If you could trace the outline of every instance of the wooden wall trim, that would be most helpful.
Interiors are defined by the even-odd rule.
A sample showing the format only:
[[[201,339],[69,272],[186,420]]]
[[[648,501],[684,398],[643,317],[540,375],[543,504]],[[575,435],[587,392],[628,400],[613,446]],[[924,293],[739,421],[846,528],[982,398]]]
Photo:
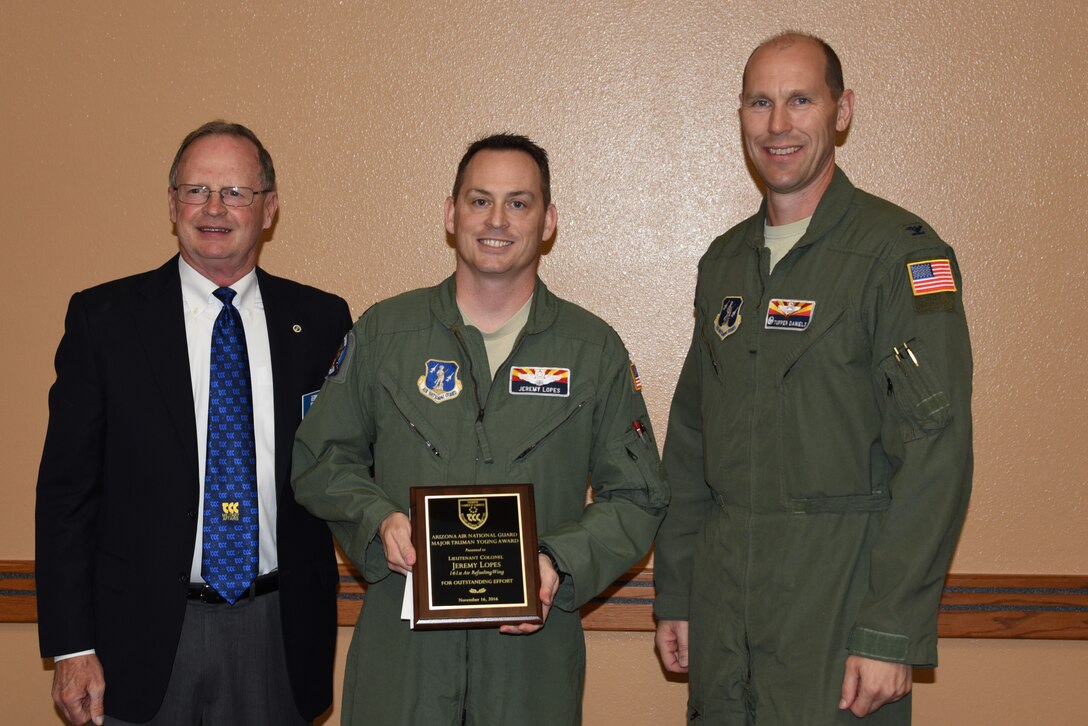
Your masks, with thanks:
[[[938,631],[940,637],[959,638],[1053,639],[1088,640],[1088,576],[1070,575],[1016,575],[950,574],[940,604]],[[652,606],[654,594],[652,568],[629,572],[582,609],[583,626],[589,631],[653,631]],[[33,561],[0,561],[0,622],[24,623],[37,621]],[[341,565],[338,598],[339,625],[350,626],[354,624],[365,600],[365,584],[349,566]]]

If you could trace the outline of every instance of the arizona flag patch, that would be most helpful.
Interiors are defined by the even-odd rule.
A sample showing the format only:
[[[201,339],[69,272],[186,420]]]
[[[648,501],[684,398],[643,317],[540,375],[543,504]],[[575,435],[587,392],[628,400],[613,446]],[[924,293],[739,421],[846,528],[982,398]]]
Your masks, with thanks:
[[[925,295],[942,292],[955,292],[956,288],[949,259],[935,259],[911,263],[907,265],[911,285],[914,296]]]
[[[777,299],[773,299],[769,302],[765,324],[765,329],[782,329],[794,331],[804,331],[810,324],[814,311],[815,301]]]
[[[571,373],[570,369],[562,368],[536,367],[511,367],[510,372],[510,382],[509,393],[517,395],[532,395],[568,397]]]

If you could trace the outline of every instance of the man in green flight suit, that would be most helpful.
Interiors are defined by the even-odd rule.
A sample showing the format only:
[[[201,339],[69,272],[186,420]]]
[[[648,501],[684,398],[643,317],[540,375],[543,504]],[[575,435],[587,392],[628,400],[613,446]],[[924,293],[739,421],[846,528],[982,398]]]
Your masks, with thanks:
[[[936,666],[937,610],[943,582],[963,521],[971,485],[971,356],[954,251],[919,217],[855,188],[835,163],[835,141],[850,125],[855,97],[844,89],[840,62],[826,42],[810,36],[787,32],[758,46],[745,67],[739,110],[744,147],[766,195],[759,212],[714,241],[700,262],[693,339],[674,395],[664,456],[674,498],[657,540],[655,559],[657,646],[666,670],[690,673],[689,723],[770,724],[910,723],[911,666]]]
[[[495,135],[473,143],[460,162],[451,198],[445,201],[445,224],[456,245],[456,272],[439,286],[407,293],[376,304],[355,324],[296,440],[293,483],[299,503],[329,523],[342,548],[370,584],[348,657],[343,706],[344,724],[509,725],[580,724],[585,652],[578,610],[647,552],[668,503],[668,492],[633,363],[617,334],[599,318],[551,293],[537,275],[541,244],[556,231],[557,211],[551,200],[546,152],[523,136]],[[504,625],[499,629],[414,631],[400,618],[405,577],[420,556],[410,542],[409,487],[522,482],[534,484],[544,624]],[[585,505],[589,477],[594,501]]]

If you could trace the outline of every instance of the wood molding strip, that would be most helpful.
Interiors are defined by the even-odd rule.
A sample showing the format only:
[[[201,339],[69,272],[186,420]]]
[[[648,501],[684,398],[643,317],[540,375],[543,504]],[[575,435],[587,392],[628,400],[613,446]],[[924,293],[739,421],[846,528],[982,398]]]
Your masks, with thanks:
[[[959,638],[1053,639],[1088,640],[1088,575],[1021,575],[951,574],[947,579],[939,610],[938,631],[940,637]],[[596,631],[652,631],[654,627],[652,608],[654,596],[652,568],[629,571],[581,610],[584,629]],[[0,562],[0,622],[21,623],[37,622],[33,561],[9,560]],[[338,623],[343,626],[354,626],[365,600],[365,584],[351,566],[340,565],[340,583],[338,591]]]

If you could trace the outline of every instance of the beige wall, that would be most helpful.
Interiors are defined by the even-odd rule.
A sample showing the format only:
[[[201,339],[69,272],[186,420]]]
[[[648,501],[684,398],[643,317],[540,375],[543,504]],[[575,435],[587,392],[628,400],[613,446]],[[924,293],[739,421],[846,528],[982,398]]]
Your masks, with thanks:
[[[1086,297],[1088,221],[1075,203],[1088,193],[1083,147],[1086,12],[1080,3],[1023,0],[808,3],[775,12],[762,2],[579,1],[566,3],[470,2],[62,2],[0,3],[0,236],[5,264],[0,270],[1,378],[7,385],[0,435],[5,455],[6,505],[0,513],[0,559],[32,559],[33,484],[46,420],[45,399],[68,296],[77,289],[161,264],[175,249],[165,203],[167,168],[180,137],[206,119],[223,116],[252,125],[273,152],[281,179],[281,216],[261,261],[268,269],[343,293],[356,314],[388,294],[438,281],[453,268],[439,213],[459,154],[476,135],[507,129],[529,134],[551,151],[560,224],[557,240],[541,271],[553,289],[610,319],[637,357],[653,419],[662,430],[688,335],[696,260],[714,235],[753,212],[759,195],[741,160],[735,102],[743,61],[756,41],[786,26],[815,31],[837,46],[858,99],[854,125],[839,159],[858,185],[922,213],[956,249],[962,264],[976,360],[976,491],[954,570],[989,573],[1088,573],[1085,483],[1088,439],[1077,415],[1086,408],[1081,303]],[[1085,643],[944,641],[936,682],[917,685],[918,723],[1081,723]],[[661,678],[648,634],[589,634],[588,724],[679,722],[684,688]],[[0,701],[14,723],[49,723],[48,676],[37,657],[32,626],[0,625]]]

